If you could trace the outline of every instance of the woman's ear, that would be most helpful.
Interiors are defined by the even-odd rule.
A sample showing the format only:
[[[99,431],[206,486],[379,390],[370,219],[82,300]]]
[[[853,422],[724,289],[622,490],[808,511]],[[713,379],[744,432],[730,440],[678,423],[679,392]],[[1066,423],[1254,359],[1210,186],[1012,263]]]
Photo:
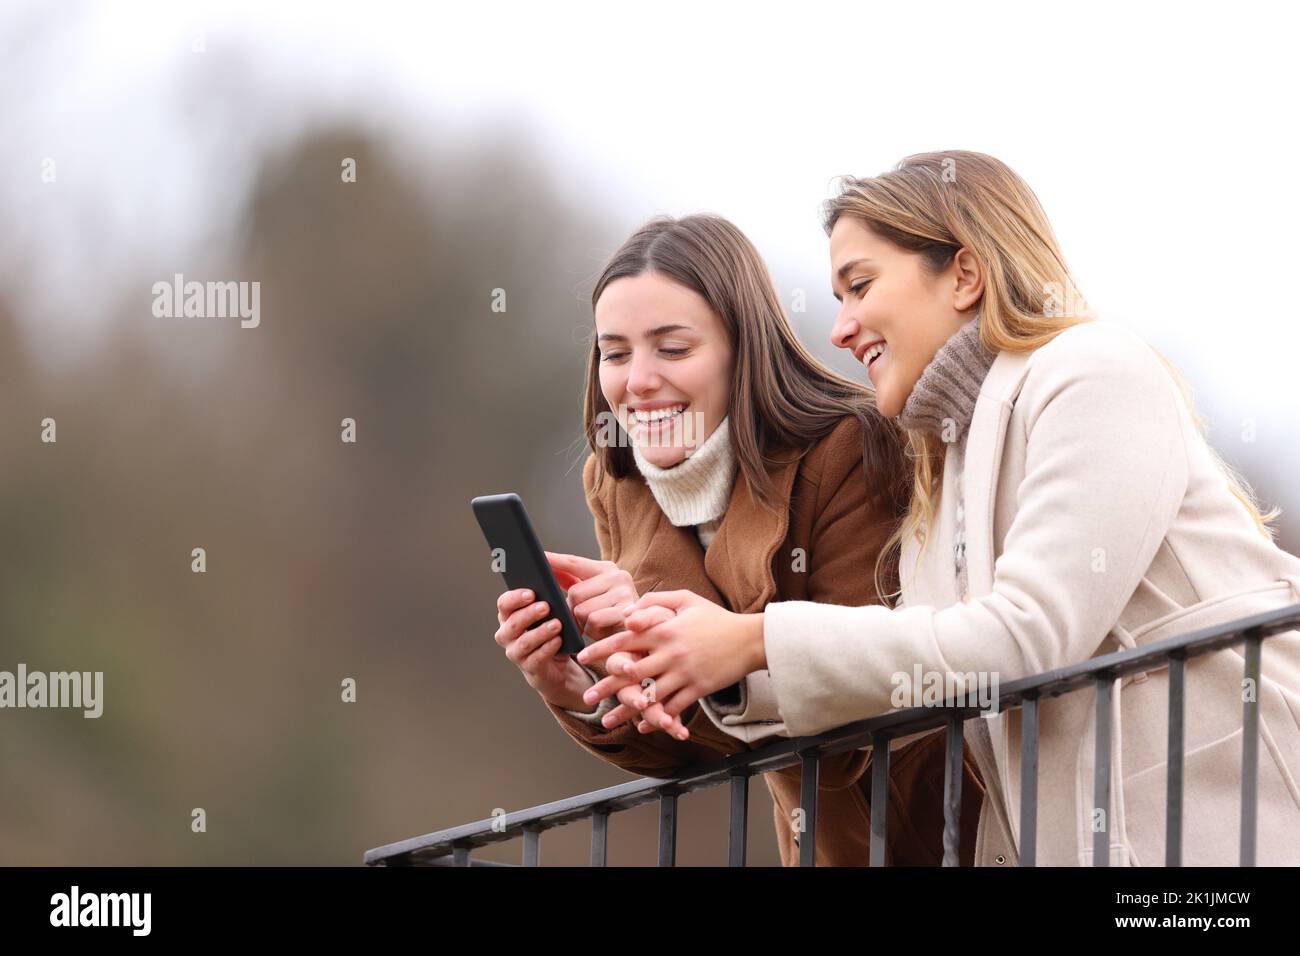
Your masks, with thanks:
[[[982,268],[973,253],[963,247],[954,255],[953,266],[955,271],[954,308],[959,312],[964,312],[978,303],[983,293],[984,278]]]

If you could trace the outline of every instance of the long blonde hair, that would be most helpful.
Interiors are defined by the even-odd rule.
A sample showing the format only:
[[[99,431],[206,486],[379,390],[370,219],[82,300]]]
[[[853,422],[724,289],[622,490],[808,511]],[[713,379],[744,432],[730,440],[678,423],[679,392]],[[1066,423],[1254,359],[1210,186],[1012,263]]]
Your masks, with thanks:
[[[1049,222],[1035,194],[1015,172],[995,158],[978,152],[956,150],[915,154],[904,158],[894,169],[873,178],[841,177],[839,194],[824,204],[824,227],[828,235],[842,215],[859,220],[884,239],[921,256],[932,274],[944,269],[961,247],[970,250],[985,272],[985,288],[980,305],[980,340],[991,351],[1031,352],[1068,328],[1094,318],[1075,285]],[[913,487],[909,507],[881,556],[912,534],[924,550],[934,518],[935,499],[941,486],[945,447],[940,438],[926,431],[905,430]],[[1262,534],[1272,540],[1276,532],[1269,525],[1280,513],[1277,508],[1262,516],[1249,484],[1207,443],[1211,455]],[[1190,388],[1175,366],[1160,351],[1153,349],[1177,385],[1201,435],[1205,437],[1205,423],[1195,408]],[[879,589],[882,565],[878,559],[875,572]]]

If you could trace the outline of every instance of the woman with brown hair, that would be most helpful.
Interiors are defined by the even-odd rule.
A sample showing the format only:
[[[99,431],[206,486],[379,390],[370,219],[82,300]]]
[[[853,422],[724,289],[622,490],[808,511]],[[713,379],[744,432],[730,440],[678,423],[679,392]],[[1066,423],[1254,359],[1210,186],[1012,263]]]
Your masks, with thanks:
[[[772,600],[805,600],[852,606],[882,602],[870,568],[907,506],[905,463],[898,431],[875,412],[870,391],[822,367],[800,344],[780,305],[764,262],[747,238],[731,223],[716,216],[653,219],[631,236],[604,267],[592,294],[595,332],[587,375],[584,421],[590,453],[583,470],[585,494],[593,515],[602,560],[557,554],[549,555],[583,633],[597,640],[624,629],[624,611],[642,594],[661,588],[688,588],[740,613],[760,611]],[[661,777],[741,751],[786,731],[761,671],[670,716],[654,702],[653,687],[628,684],[604,702],[585,704],[583,693],[639,656],[617,654],[602,666],[585,667],[558,653],[558,621],[546,621],[550,609],[527,593],[507,592],[499,597],[497,639],[567,732],[590,753],[635,774]],[[943,755],[940,735],[902,742],[893,757],[888,860],[895,864],[935,864],[941,857]],[[867,750],[824,758],[821,764],[816,862],[821,865],[868,865]],[[798,862],[800,767],[765,774],[773,799],[778,842],[785,865]],[[971,763],[963,787],[972,831],[983,789]],[[619,720],[634,707],[645,709],[636,725]],[[728,656],[735,649],[721,641],[711,651]],[[897,559],[883,556],[887,580]],[[973,860],[973,841],[962,852]]]

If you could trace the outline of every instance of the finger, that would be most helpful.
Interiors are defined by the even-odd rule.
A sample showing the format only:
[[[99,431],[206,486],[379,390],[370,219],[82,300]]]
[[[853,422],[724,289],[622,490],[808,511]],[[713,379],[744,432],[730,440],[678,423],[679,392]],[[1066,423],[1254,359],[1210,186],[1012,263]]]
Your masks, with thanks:
[[[580,556],[571,554],[546,551],[544,553],[553,570],[565,572],[580,580],[584,580],[609,570],[612,562],[597,561]]]
[[[621,604],[631,605],[636,600],[636,594],[633,588],[626,583],[626,578],[620,573],[599,576],[578,584],[568,592],[569,603],[572,608],[585,614],[589,614],[595,610]]]
[[[639,712],[623,704],[619,704],[606,713],[602,720],[602,725],[608,729],[612,729],[639,717]]]
[[[657,680],[649,678],[636,682],[629,681],[628,686],[637,689],[639,700],[634,700],[629,696],[625,697],[620,693],[620,699],[645,712],[657,704],[669,698],[684,685],[680,675],[670,675],[662,680]]]
[[[515,640],[528,628],[533,624],[548,617],[550,613],[549,605],[545,602],[537,602],[513,613],[503,622],[496,635],[497,642],[504,646]]]
[[[574,586],[580,582],[580,579],[567,572],[561,571],[555,571],[554,574],[557,582],[563,590],[568,591]]]
[[[658,727],[643,717],[637,723],[638,732],[649,734],[657,730],[661,730],[678,740],[687,740],[690,736],[690,732],[686,725],[678,718],[672,716],[670,727],[666,728]]]
[[[638,729],[644,726],[647,733],[656,730],[663,730],[678,739],[685,739],[685,728],[679,719],[666,713],[660,703],[654,703],[644,711]]]
[[[646,634],[639,634],[629,631],[620,631],[610,636],[594,642],[583,649],[577,656],[580,663],[589,663],[596,660],[602,660],[608,657],[616,651],[631,650],[642,650],[653,645],[653,639]]]
[[[561,627],[559,620],[550,620],[533,629],[526,631],[506,648],[506,656],[513,662],[522,666],[522,662],[532,654],[543,644],[560,634]]]
[[[667,714],[653,698],[653,689],[630,684],[616,694],[620,703],[639,712],[637,723],[639,732],[646,733],[661,729],[682,740],[680,733],[684,728],[679,719]]]
[[[584,702],[594,703],[607,697],[616,696],[625,688],[630,687],[634,689],[638,688],[639,684],[629,681],[621,677],[607,676],[602,678],[584,692]]]
[[[524,589],[504,592],[497,598],[497,607],[499,614],[507,616],[533,600],[533,593],[529,590]]]
[[[639,658],[643,655],[638,652],[626,651],[622,651],[611,655],[605,662],[605,673],[622,676],[625,672],[626,665]]]
[[[641,659],[627,664],[623,670],[623,677],[629,680],[642,681],[649,677],[655,679],[661,684],[668,680],[673,672],[675,661],[664,651],[654,651]]]
[[[687,686],[670,695],[665,699],[659,702],[664,711],[672,718],[677,719],[688,708],[699,700],[702,695],[693,687]]]
[[[642,712],[636,722],[638,732],[645,734],[660,730],[679,740],[685,739],[686,728],[680,718],[668,714],[658,702],[652,704]]]
[[[625,613],[625,619],[628,624],[628,629],[635,631],[644,631],[670,620],[675,616],[675,612],[658,606],[637,610],[634,603]]]
[[[495,638],[500,645],[506,646],[516,640],[530,627],[537,622],[546,619],[549,615],[549,608],[546,602],[538,602],[513,613],[503,622],[496,633]]]
[[[623,629],[625,603],[617,606],[608,607],[593,611],[585,617],[585,625],[582,625],[584,631],[594,637],[603,636],[605,633]],[[575,609],[575,618],[582,622],[582,617]]]
[[[594,694],[589,702],[594,703],[602,698],[598,696],[594,696],[596,687],[603,680],[612,681],[603,685],[602,689],[611,688],[603,696],[611,696],[619,689],[631,682],[622,676],[621,670],[617,673],[611,673],[603,666],[603,662],[596,662],[592,664],[579,665],[596,675],[593,679],[595,683],[587,692]]]
[[[653,606],[665,607],[675,611],[685,606],[692,601],[697,599],[697,595],[688,590],[675,590],[651,592],[639,598],[636,603],[637,609]]]
[[[629,683],[617,691],[615,695],[620,702],[642,714],[650,707],[655,704],[652,696],[647,695],[647,689],[638,684]]]
[[[519,663],[520,668],[527,673],[534,674],[549,666],[559,652],[562,645],[562,636],[557,633],[552,637],[543,641]]]
[[[600,607],[610,607],[616,605],[630,605],[637,600],[637,588],[627,571],[612,571],[605,574],[596,576],[570,588],[567,595],[568,605],[583,614],[589,614]]]

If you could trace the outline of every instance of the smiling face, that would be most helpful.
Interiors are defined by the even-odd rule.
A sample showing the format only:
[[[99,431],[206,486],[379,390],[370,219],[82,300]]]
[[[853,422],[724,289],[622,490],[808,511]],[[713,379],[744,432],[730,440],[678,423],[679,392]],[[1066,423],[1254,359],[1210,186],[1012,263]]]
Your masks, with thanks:
[[[911,252],[879,236],[863,220],[845,215],[837,219],[830,236],[832,289],[841,306],[832,331],[832,344],[850,350],[865,367],[875,388],[877,409],[887,418],[899,415],[921,374],[940,348],[974,315],[970,313],[982,294],[982,273],[972,254],[963,248],[936,276],[921,253]]]
[[[658,273],[649,271],[609,282],[595,305],[594,315],[600,359],[599,376],[602,394],[645,459],[662,469],[672,467],[683,460],[708,437],[727,414],[733,367],[733,351],[724,323],[700,294]]]

